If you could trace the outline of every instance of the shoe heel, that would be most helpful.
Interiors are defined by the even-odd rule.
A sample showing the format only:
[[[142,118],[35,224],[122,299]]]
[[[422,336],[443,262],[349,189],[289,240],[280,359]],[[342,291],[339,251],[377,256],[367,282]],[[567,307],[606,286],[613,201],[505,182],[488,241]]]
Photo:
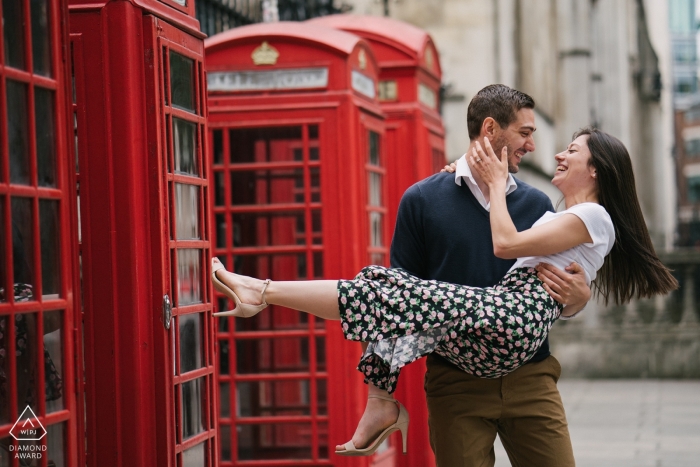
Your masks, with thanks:
[[[408,427],[408,423],[404,423],[406,424],[399,425],[398,427],[401,433],[402,441],[402,451],[404,455],[407,453],[407,439]]]

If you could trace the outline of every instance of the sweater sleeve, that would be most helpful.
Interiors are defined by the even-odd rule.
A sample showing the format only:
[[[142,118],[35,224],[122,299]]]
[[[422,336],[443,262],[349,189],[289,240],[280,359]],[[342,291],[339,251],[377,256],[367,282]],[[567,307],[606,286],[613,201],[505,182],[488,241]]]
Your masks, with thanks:
[[[426,249],[423,225],[423,199],[419,186],[413,184],[404,194],[401,199],[398,210],[396,223],[390,251],[391,267],[401,268],[414,275],[423,278],[427,269],[426,260]]]

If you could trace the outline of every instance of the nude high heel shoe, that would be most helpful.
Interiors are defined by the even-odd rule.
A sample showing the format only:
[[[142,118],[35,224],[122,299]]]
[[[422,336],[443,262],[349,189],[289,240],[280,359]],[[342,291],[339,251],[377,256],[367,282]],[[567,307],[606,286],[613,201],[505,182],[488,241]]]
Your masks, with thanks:
[[[261,294],[262,303],[260,305],[244,304],[235,293],[232,289],[220,281],[216,275],[216,272],[225,268],[222,263],[215,258],[212,258],[212,281],[215,289],[222,293],[234,301],[235,305],[233,310],[215,313],[212,316],[233,316],[247,318],[252,317],[267,307],[268,305],[265,300],[265,292],[270,282],[270,279],[265,279]]]
[[[399,414],[396,422],[381,432],[370,445],[365,448],[357,449],[351,440],[344,444],[345,450],[340,451],[336,450],[335,454],[343,456],[367,456],[372,455],[389,435],[396,431],[401,431],[403,454],[407,453],[407,432],[409,421],[409,417],[408,413],[403,405],[393,398],[372,394],[367,398],[376,398],[396,403],[399,408]]]

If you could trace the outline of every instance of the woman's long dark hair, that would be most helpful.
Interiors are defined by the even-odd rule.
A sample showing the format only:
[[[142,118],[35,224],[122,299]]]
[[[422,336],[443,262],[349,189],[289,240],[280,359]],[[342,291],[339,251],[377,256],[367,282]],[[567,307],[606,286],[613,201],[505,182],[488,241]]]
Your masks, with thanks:
[[[599,203],[604,207],[611,217],[615,230],[615,243],[593,283],[594,288],[607,304],[611,298],[618,305],[628,302],[633,298],[650,297],[667,293],[678,288],[678,283],[668,268],[661,263],[654,250],[638,200],[630,156],[624,145],[616,138],[595,128],[588,127],[580,130],[574,135],[574,139],[583,135],[588,135],[588,148],[591,154],[589,165],[596,169],[596,185]]]

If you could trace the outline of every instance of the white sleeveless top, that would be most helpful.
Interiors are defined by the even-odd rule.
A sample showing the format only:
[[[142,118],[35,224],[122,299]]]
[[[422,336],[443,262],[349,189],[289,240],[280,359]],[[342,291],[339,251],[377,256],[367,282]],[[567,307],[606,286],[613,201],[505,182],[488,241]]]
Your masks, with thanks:
[[[584,270],[588,286],[595,279],[597,270],[601,268],[605,257],[611,250],[615,240],[615,233],[612,221],[606,210],[600,204],[587,202],[575,205],[568,209],[561,212],[547,212],[532,225],[534,227],[551,221],[566,214],[574,214],[583,221],[593,242],[580,244],[570,249],[550,255],[518,258],[511,270],[522,267],[534,267],[542,262],[551,264],[563,270],[573,262],[580,264]]]

